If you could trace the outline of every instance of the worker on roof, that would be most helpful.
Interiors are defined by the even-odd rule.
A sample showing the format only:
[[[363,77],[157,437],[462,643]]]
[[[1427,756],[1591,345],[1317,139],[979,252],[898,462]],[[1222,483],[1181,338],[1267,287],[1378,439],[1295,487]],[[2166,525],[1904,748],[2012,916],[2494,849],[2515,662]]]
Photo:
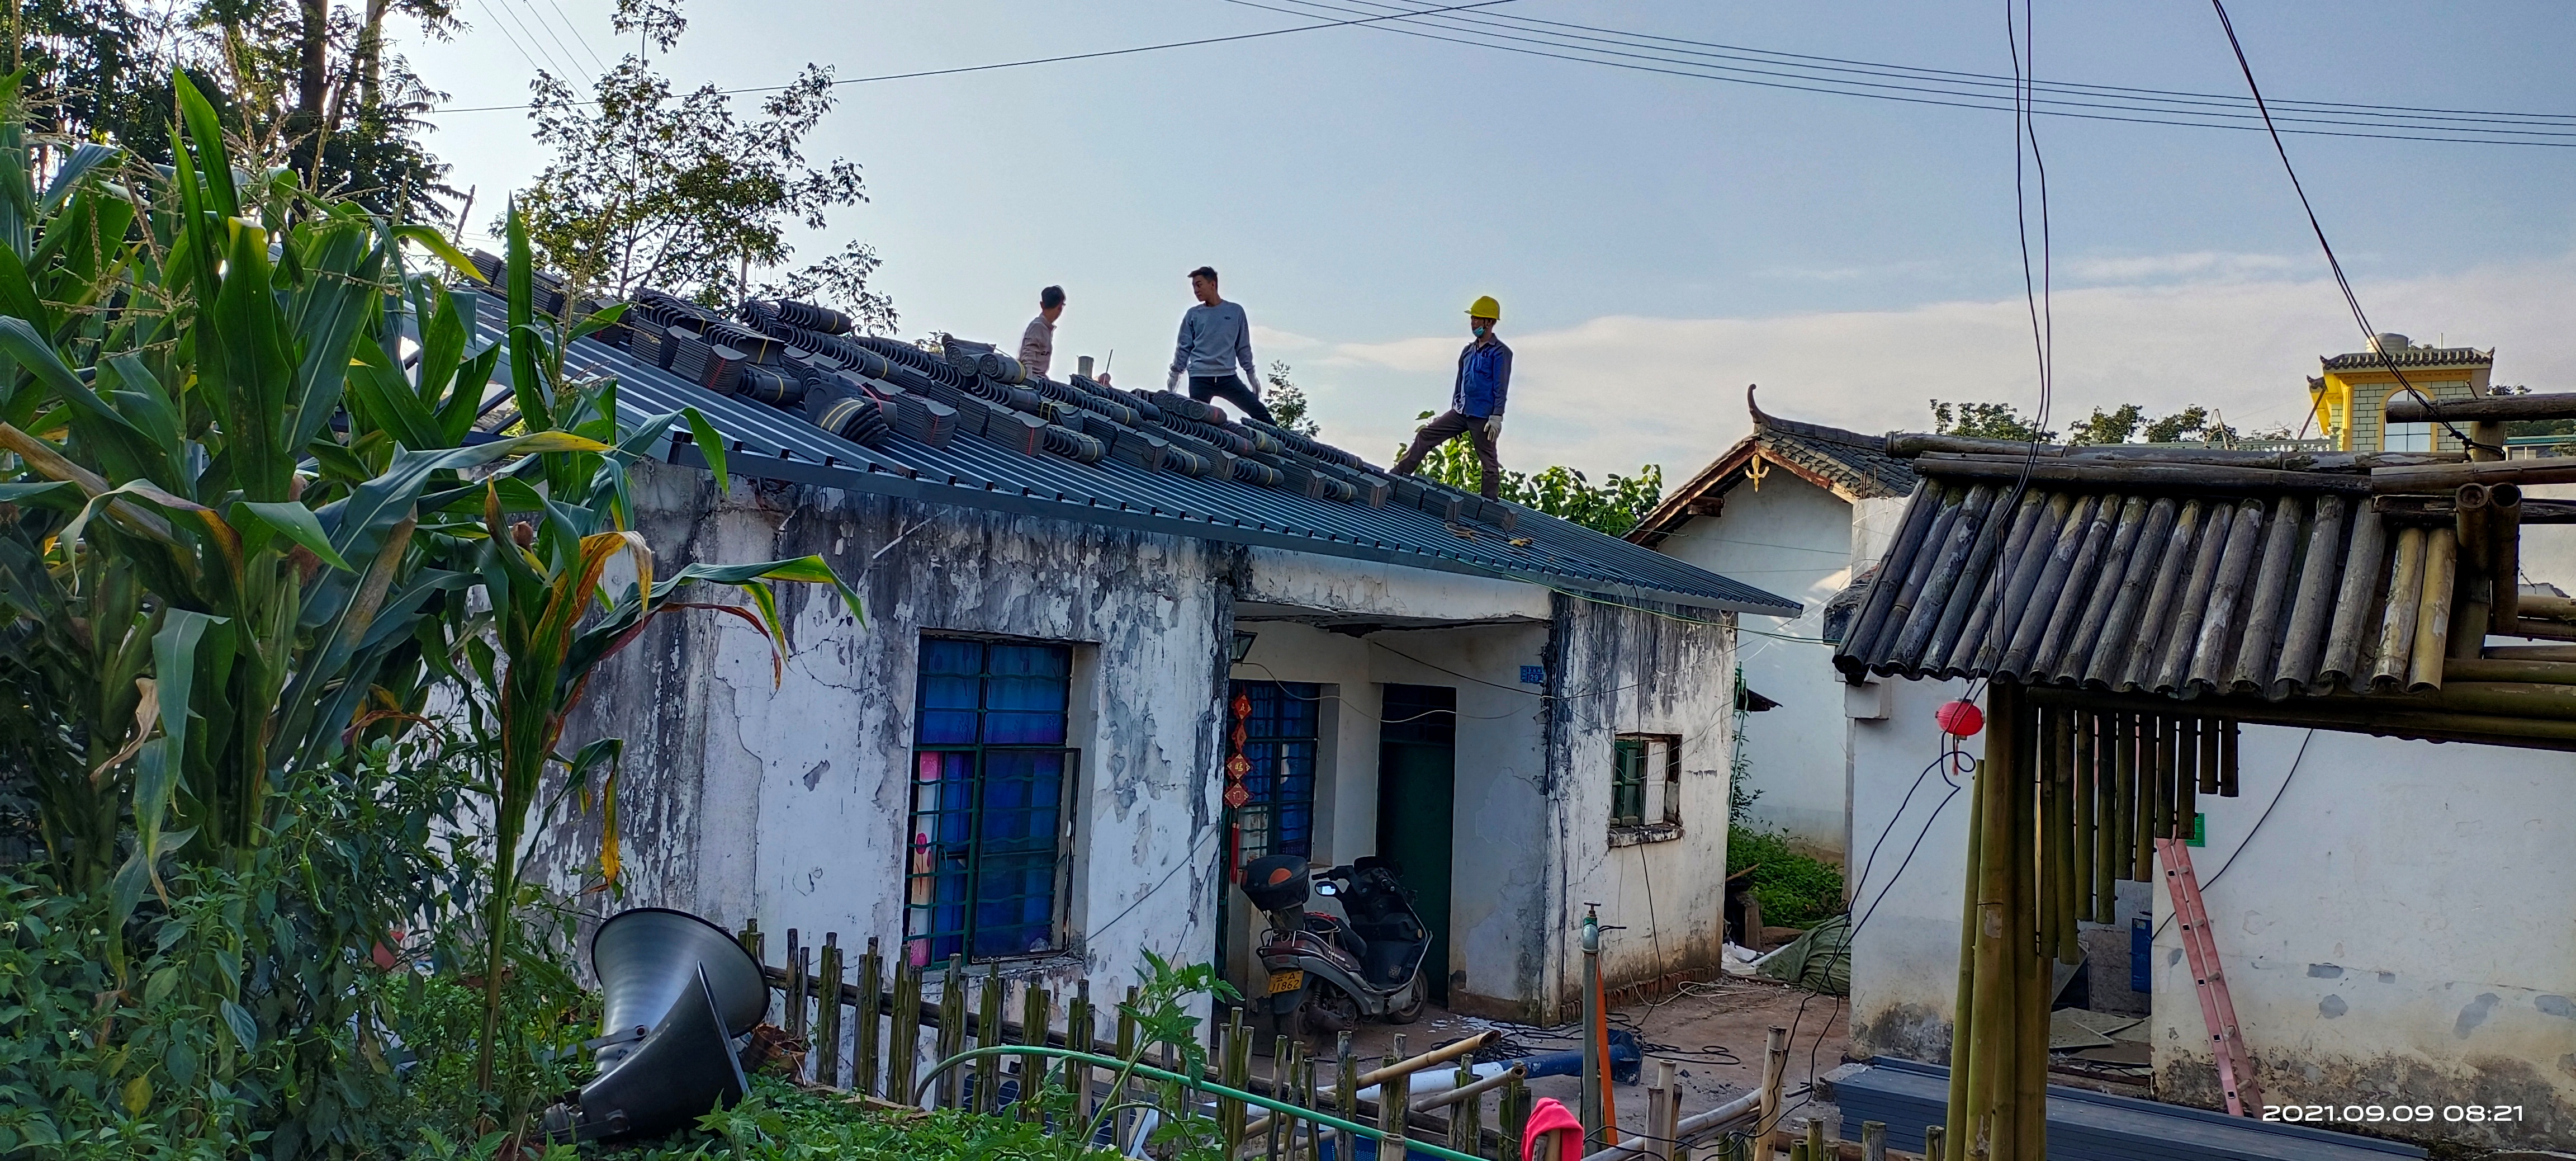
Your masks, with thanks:
[[[1061,286],[1049,285],[1041,291],[1039,300],[1040,310],[1024,331],[1017,359],[1031,378],[1041,378],[1047,375],[1051,359],[1055,326],[1064,309],[1066,296]]]
[[[1189,273],[1192,290],[1199,303],[1186,311],[1180,327],[1175,355],[1167,379],[1167,390],[1177,387],[1183,374],[1189,377],[1189,397],[1203,403],[1222,397],[1248,417],[1272,424],[1274,418],[1258,397],[1258,369],[1248,340],[1249,323],[1241,305],[1220,298],[1217,271],[1204,265]]]
[[[1497,450],[1512,367],[1512,350],[1495,336],[1501,308],[1493,296],[1479,296],[1467,310],[1473,338],[1461,352],[1450,409],[1425,423],[1391,471],[1397,476],[1413,475],[1421,460],[1433,449],[1464,433],[1471,440],[1482,469],[1482,494],[1488,499],[1498,499],[1502,471]]]

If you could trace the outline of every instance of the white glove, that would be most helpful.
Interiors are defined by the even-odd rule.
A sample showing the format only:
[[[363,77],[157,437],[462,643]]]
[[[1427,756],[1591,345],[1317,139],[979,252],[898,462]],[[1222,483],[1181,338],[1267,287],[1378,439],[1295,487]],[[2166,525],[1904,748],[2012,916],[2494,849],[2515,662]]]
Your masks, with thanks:
[[[1483,426],[1484,433],[1488,441],[1498,441],[1503,428],[1504,418],[1501,414],[1495,414],[1485,420]]]
[[[1167,374],[1166,392],[1176,392],[1181,378],[1181,372],[1174,369]]]

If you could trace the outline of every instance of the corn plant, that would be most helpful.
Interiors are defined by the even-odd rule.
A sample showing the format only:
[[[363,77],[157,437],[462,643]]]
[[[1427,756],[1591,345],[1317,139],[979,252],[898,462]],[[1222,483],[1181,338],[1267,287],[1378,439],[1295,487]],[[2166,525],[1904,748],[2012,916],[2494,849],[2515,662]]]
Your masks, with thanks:
[[[344,1140],[384,1061],[363,1058],[369,1015],[351,965],[415,915],[390,896],[335,910],[313,900],[345,897],[301,854],[279,863],[273,844],[315,824],[293,814],[317,780],[363,778],[362,759],[422,720],[440,683],[492,711],[486,983],[496,985],[515,944],[519,844],[549,767],[579,782],[616,752],[603,740],[567,759],[556,746],[592,670],[665,612],[705,606],[740,616],[778,645],[777,582],[833,583],[855,617],[857,601],[818,558],[659,572],[633,526],[625,471],[676,424],[691,427],[722,480],[721,443],[694,410],[636,420],[618,415],[614,385],[567,378],[562,349],[615,314],[564,324],[534,315],[524,231],[514,225],[504,341],[473,351],[472,303],[404,265],[407,246],[474,278],[471,266],[435,233],[310,196],[290,174],[236,170],[209,101],[180,75],[171,166],[141,167],[106,146],[32,148],[13,79],[0,78],[0,687],[0,756],[33,790],[57,886],[96,903],[103,1012],[136,996],[127,939],[170,931],[194,884],[223,880],[269,918],[171,1000],[221,1014],[228,1047],[190,1078],[257,1107],[287,1157],[304,1141]],[[498,439],[472,431],[505,365],[518,424]],[[703,605],[683,598],[701,583],[745,589],[749,608]],[[602,591],[606,567],[624,554],[636,578],[621,597]],[[154,1062],[119,1050],[112,1074],[140,1078]],[[145,1083],[125,1108],[140,1118],[157,1100]],[[299,873],[290,898],[256,884]],[[616,872],[613,817],[603,876]]]

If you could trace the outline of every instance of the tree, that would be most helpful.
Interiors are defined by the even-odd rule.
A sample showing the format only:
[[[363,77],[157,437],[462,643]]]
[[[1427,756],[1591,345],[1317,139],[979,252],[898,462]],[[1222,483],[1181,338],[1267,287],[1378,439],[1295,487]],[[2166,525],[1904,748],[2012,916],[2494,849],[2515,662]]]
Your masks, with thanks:
[[[97,140],[119,146],[141,162],[170,163],[169,127],[176,115],[171,77],[184,74],[207,96],[251,173],[286,165],[304,176],[315,191],[353,199],[381,214],[441,216],[446,166],[426,150],[419,114],[445,95],[430,91],[390,47],[389,23],[399,15],[424,35],[444,38],[462,27],[451,0],[364,0],[353,13],[323,0],[246,0],[180,5],[121,0],[26,0],[9,6],[13,48],[7,67],[28,73],[21,92],[41,131],[70,140]]]
[[[847,312],[869,333],[893,333],[897,320],[891,300],[865,285],[880,261],[871,248],[855,242],[831,257],[770,281],[755,281],[793,258],[787,228],[823,229],[833,209],[867,201],[859,166],[842,158],[811,167],[800,152],[803,142],[836,101],[831,69],[809,63],[786,88],[767,96],[756,119],[740,119],[727,96],[711,84],[682,94],[641,55],[629,53],[582,96],[565,79],[540,71],[532,112],[536,138],[556,155],[519,204],[541,262],[582,286],[620,300],[647,286],[719,306],[756,293],[816,298]],[[661,0],[621,0],[615,26],[667,49],[686,29],[676,4]]]
[[[1284,361],[1273,360],[1265,376],[1268,388],[1266,401],[1278,427],[1311,438],[1319,437],[1320,425],[1311,415],[1309,398],[1292,379],[1292,367]]]
[[[1660,465],[1646,463],[1632,476],[1609,474],[1602,485],[1593,485],[1582,471],[1554,465],[1533,474],[1505,472],[1499,491],[1501,499],[1614,536],[1623,536],[1660,502],[1663,479]],[[1482,470],[1469,441],[1463,434],[1434,449],[1420,464],[1420,475],[1471,494],[1482,490]],[[1434,414],[1425,410],[1417,419],[1429,420]]]
[[[2068,443],[2078,445],[2123,443],[2130,440],[2144,420],[2142,408],[2135,404],[2125,404],[2107,412],[2096,406],[2088,417],[2071,426],[2068,432]]]
[[[2047,442],[2054,440],[2057,433],[2041,428],[2036,419],[2023,417],[2011,404],[1978,402],[1951,403],[1935,399],[1929,402],[1934,421],[1934,433],[1976,438]]]

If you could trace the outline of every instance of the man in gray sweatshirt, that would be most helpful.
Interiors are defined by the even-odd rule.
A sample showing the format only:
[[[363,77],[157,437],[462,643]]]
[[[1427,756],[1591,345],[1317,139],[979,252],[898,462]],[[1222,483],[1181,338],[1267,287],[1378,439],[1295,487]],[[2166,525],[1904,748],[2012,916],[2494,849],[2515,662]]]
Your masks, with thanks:
[[[1273,417],[1258,397],[1259,371],[1249,344],[1249,321],[1240,305],[1219,297],[1217,271],[1204,265],[1189,274],[1192,289],[1200,303],[1186,311],[1180,327],[1175,355],[1167,379],[1167,390],[1176,387],[1184,373],[1189,376],[1189,396],[1200,403],[1221,397],[1249,417],[1271,424]],[[1240,378],[1234,371],[1240,365]]]

